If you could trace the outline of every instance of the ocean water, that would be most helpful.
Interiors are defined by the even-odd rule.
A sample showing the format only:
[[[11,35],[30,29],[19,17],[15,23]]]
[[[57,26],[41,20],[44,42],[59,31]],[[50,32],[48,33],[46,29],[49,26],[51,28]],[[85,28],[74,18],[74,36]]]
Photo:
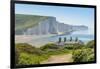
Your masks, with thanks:
[[[78,40],[80,40],[86,43],[87,42],[91,40],[94,40],[94,35],[90,34],[71,34],[69,35],[58,35],[47,38],[45,39],[48,39],[50,41],[58,41],[58,40],[60,36],[62,38],[62,42],[66,36],[67,41],[68,40],[69,40],[71,36],[73,40],[75,40],[77,36]]]
[[[89,34],[90,30],[85,30],[83,31],[77,31],[70,34],[65,35],[67,34],[61,35],[57,35],[46,38],[47,40],[52,42],[56,42],[60,39],[58,38],[61,37],[63,42],[64,40],[65,36],[68,41],[70,38],[71,36],[73,40],[75,40],[77,36],[78,40],[80,40],[85,43],[87,43],[89,41],[94,40],[94,34],[90,34],[90,32]]]
[[[37,46],[42,46],[48,43],[54,43],[58,41],[60,36],[61,37],[63,42],[64,40],[65,36],[68,41],[70,38],[71,36],[74,41],[77,36],[79,41],[80,40],[86,44],[88,41],[94,40],[94,36],[92,35],[90,35],[86,34],[88,35],[84,34],[86,35],[82,34],[72,34],[70,35],[54,35],[56,36],[45,37],[37,39],[34,40],[34,39],[30,42],[28,43],[32,43],[30,44]]]
[[[36,36],[30,36],[31,37],[27,36],[23,36],[25,37],[20,36],[19,38],[15,38],[17,39],[16,42],[17,43],[28,43],[34,46],[39,47],[44,45],[48,43],[53,43],[58,42],[60,36],[63,42],[64,40],[65,36],[67,40],[69,40],[71,36],[73,40],[75,40],[77,36],[78,40],[80,40],[85,43],[90,42],[88,41],[94,40],[94,35],[92,34],[88,34],[84,33],[86,34],[82,33],[71,33],[73,34],[69,34],[65,35],[67,34],[59,35],[51,35],[53,36],[49,35],[44,36],[46,37],[41,36],[37,36],[39,38],[36,38]],[[26,37],[28,38],[25,38]]]

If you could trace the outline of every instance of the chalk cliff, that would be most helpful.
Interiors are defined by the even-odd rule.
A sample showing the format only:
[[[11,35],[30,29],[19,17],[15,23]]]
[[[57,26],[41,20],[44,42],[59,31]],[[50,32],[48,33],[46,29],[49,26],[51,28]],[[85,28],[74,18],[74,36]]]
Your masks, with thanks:
[[[18,35],[37,35],[52,34],[68,34],[75,31],[82,30],[87,30],[88,28],[88,27],[83,25],[79,26],[75,26],[63,23],[58,22],[55,17],[50,16],[46,16],[32,15],[18,14],[16,14],[15,17],[15,34]]]

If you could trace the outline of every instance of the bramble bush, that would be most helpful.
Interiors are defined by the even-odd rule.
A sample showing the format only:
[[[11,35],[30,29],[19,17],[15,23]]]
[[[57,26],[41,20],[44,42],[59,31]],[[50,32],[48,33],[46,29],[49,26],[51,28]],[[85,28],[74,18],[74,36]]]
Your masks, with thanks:
[[[36,64],[40,64],[40,62],[48,58],[50,56],[46,54],[41,50],[30,45],[26,43],[18,43],[17,45],[16,43],[16,48],[15,55],[16,65],[27,65]]]
[[[94,40],[90,41],[86,44],[86,47],[90,48],[94,48],[95,44],[94,46]]]
[[[55,49],[59,49],[59,48],[56,44],[52,43],[49,43],[39,48],[42,50],[46,50],[53,49],[51,50]]]
[[[89,48],[90,49],[81,49],[73,51],[72,55],[74,56],[72,57],[74,62],[81,62],[94,61],[94,55],[93,50]]]

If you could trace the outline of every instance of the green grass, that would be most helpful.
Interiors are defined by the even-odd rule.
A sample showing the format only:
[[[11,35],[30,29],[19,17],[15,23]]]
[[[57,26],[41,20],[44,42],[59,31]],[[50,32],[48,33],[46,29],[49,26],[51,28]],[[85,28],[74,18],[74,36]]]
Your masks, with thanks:
[[[16,65],[27,65],[36,64],[40,64],[41,61],[48,59],[49,55],[44,53],[43,51],[30,45],[26,43],[20,43],[16,44],[16,54],[15,52],[16,56],[15,55],[16,59]]]
[[[50,55],[54,55],[65,54],[71,53],[71,50],[65,49],[59,50],[61,49],[53,51],[47,51],[49,52],[45,51],[46,53],[46,54]]]
[[[40,62],[47,59],[48,57],[49,56],[44,54],[40,55],[33,54],[25,53],[20,53],[19,59],[21,60],[17,63],[20,65],[29,65],[36,64],[40,64]]]
[[[53,55],[57,55],[70,54],[68,53],[72,54],[73,62],[81,62],[94,61],[94,48],[93,47],[94,43],[92,43],[93,41],[91,43],[91,41],[85,45],[75,44],[71,45],[73,44],[66,46],[66,45],[62,47],[56,46],[58,45],[53,44],[49,43],[51,44],[47,44],[39,48],[35,48],[35,47],[26,43],[17,43],[15,49],[17,50],[15,51],[16,53],[15,52],[16,57],[15,55],[16,59],[16,65],[28,65],[35,64],[39,64],[43,61],[48,59],[48,58]],[[88,46],[89,45],[91,46]]]

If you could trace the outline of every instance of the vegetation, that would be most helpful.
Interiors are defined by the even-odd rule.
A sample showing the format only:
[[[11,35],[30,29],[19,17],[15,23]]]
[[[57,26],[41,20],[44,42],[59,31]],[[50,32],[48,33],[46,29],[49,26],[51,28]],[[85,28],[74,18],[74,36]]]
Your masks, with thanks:
[[[60,49],[59,48],[56,44],[52,43],[49,43],[39,48],[42,50],[48,50],[52,49],[52,50],[56,49]]]
[[[19,64],[22,65],[27,65],[36,64],[40,64],[40,62],[46,59],[47,59],[48,56],[43,54],[42,55],[38,55],[37,53],[37,55],[35,54],[23,53],[22,52],[19,58],[20,59]]]
[[[33,53],[38,50],[36,49],[38,48],[34,48],[36,47],[30,45],[26,43],[17,43],[19,44],[15,44],[17,45],[15,46],[17,51],[20,52]]]
[[[73,54],[72,52],[74,62],[81,62],[94,61],[95,57],[94,59],[94,41],[91,41],[87,43],[86,46],[83,47],[79,49],[75,50],[73,50]]]
[[[90,41],[89,41],[86,46],[90,48],[94,48],[94,40]]]
[[[16,61],[16,65],[28,65],[31,64],[29,65],[34,64],[38,64],[42,61],[48,58],[49,57],[46,53],[46,56],[45,53],[41,50],[30,45],[26,43],[20,43],[16,44],[16,50],[15,54],[17,54],[15,55],[16,59],[15,57]],[[17,55],[18,53],[20,55]]]
[[[16,65],[28,65],[35,64],[39,64],[43,61],[47,59],[52,55],[66,54],[70,54],[68,53],[72,54],[73,62],[81,62],[94,61],[95,57],[94,59],[94,41],[91,41],[86,44],[87,45],[81,44],[77,44],[79,43],[75,44],[69,44],[62,46],[57,46],[56,44],[52,43],[47,44],[39,48],[35,48],[35,47],[26,43],[17,43],[16,46],[15,57],[16,61]]]
[[[65,45],[65,47],[64,48],[72,50],[84,48],[85,46],[85,45],[77,43],[73,44],[69,44]]]
[[[74,62],[81,62],[94,61],[94,54],[92,49],[78,49],[80,50],[75,50],[73,53],[73,58]]]

